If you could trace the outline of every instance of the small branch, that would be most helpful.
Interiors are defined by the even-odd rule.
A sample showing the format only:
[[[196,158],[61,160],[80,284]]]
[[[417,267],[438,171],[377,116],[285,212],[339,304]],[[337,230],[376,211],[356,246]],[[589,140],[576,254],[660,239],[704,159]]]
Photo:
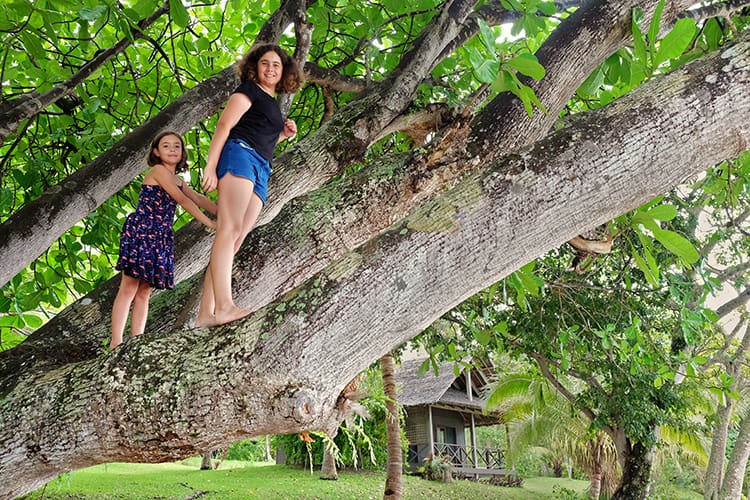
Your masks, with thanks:
[[[165,1],[152,15],[138,23],[137,30],[132,34],[132,38],[125,37],[112,47],[102,51],[93,59],[87,63],[75,74],[67,80],[41,95],[35,91],[25,94],[10,102],[0,110],[0,145],[10,135],[16,132],[21,121],[37,114],[48,106],[56,102],[63,97],[70,94],[77,86],[108,61],[123,51],[130,45],[131,41],[145,36],[143,31],[151,25],[157,19],[169,10],[169,2]]]
[[[715,310],[721,320],[723,318],[732,312],[745,305],[750,299],[750,287],[743,291],[736,297],[720,306],[720,307]]]

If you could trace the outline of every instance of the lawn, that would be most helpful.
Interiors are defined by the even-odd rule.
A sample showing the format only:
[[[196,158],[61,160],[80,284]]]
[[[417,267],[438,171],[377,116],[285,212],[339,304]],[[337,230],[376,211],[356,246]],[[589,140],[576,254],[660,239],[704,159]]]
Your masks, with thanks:
[[[159,464],[136,464],[116,463],[96,466],[61,475],[42,488],[21,498],[25,500],[154,500],[189,499],[242,500],[253,499],[274,500],[278,499],[303,500],[373,500],[382,498],[385,479],[385,472],[357,471],[348,470],[339,472],[339,481],[324,481],[319,479],[317,470],[312,475],[309,470],[265,463],[223,461],[218,470],[199,471],[200,459],[196,458],[175,463]],[[449,499],[453,500],[488,499],[518,500],[535,499],[571,499],[570,492],[584,493],[588,486],[587,481],[541,477],[526,478],[521,488],[496,487],[482,482],[458,481],[448,484],[430,481],[413,476],[403,476],[403,499]],[[686,500],[699,500],[703,497],[697,493],[684,490],[675,490],[663,498]]]
[[[49,499],[135,500],[152,499],[199,499],[243,500],[256,498],[265,500],[282,499],[309,500],[316,499],[357,500],[382,498],[385,476],[384,472],[350,471],[339,472],[339,481],[324,481],[319,479],[317,471],[311,475],[309,470],[275,465],[224,461],[218,470],[199,471],[199,460],[192,459],[183,462],[153,465],[117,463],[97,466],[64,474],[49,483],[44,487],[22,498],[26,500]],[[526,481],[523,488],[506,488],[468,481],[458,481],[448,484],[429,481],[413,476],[404,476],[403,498],[408,499],[500,499],[504,500],[558,498],[552,491],[556,485],[583,493],[589,483],[583,481],[547,478],[532,478]]]

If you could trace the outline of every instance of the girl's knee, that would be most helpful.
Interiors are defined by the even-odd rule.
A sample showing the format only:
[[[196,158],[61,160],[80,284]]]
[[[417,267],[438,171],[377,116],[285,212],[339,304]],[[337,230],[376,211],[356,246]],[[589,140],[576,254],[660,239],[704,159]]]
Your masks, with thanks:
[[[129,280],[122,280],[119,289],[118,294],[124,297],[128,297],[131,299],[138,293],[139,289],[139,280],[127,279]]]
[[[144,282],[141,286],[139,286],[136,292],[136,300],[143,300],[148,301],[152,292],[152,288]]]
[[[219,227],[217,227],[217,237],[222,237],[234,241],[238,239],[242,232],[242,224],[223,224]]]

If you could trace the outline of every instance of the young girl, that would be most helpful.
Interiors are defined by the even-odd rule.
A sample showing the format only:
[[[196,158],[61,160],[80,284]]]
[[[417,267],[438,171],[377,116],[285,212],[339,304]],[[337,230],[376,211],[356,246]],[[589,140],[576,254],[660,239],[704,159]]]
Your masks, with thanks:
[[[147,318],[151,288],[170,289],[174,288],[174,235],[172,227],[177,203],[208,228],[216,228],[216,223],[201,212],[200,207],[213,214],[217,212],[216,204],[192,189],[176,174],[187,166],[187,153],[181,136],[173,132],[163,132],[154,139],[147,161],[152,168],[144,175],[136,211],[128,216],[122,230],[119,255],[116,269],[122,271],[121,284],[113,305],[111,350],[121,344],[129,310],[132,303],[131,336],[137,336],[143,333]]]
[[[211,326],[223,324],[246,316],[250,312],[236,306],[233,301],[231,287],[231,273],[234,255],[255,223],[265,202],[274,150],[277,143],[296,134],[296,124],[291,119],[284,120],[275,97],[276,92],[289,93],[297,91],[302,84],[302,74],[294,59],[278,46],[269,44],[256,47],[245,56],[239,65],[240,85],[230,97],[218,121],[215,133],[210,144],[202,185],[206,193],[218,188],[217,229],[205,278],[203,292],[195,326]]]

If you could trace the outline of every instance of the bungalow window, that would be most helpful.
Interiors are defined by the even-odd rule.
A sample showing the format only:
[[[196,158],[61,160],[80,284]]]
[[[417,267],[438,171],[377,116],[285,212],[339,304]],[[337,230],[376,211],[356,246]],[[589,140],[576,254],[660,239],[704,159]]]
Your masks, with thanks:
[[[438,443],[453,444],[457,444],[457,436],[455,427],[436,426],[436,440]]]

